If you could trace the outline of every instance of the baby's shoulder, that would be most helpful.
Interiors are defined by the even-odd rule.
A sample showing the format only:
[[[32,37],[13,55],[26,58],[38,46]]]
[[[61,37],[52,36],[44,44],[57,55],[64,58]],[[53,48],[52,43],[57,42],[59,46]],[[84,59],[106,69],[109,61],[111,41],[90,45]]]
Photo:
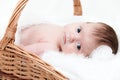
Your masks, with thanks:
[[[33,29],[40,25],[41,24],[31,24],[33,25],[28,25],[22,26],[21,32],[22,31],[23,32],[28,30]]]

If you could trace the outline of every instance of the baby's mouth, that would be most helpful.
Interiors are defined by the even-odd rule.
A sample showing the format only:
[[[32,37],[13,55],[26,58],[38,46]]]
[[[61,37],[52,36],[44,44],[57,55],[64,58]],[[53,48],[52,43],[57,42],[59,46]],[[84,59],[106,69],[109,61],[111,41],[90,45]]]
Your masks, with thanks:
[[[66,33],[64,33],[63,39],[63,43],[66,44]]]
[[[64,44],[69,43],[69,34],[65,32],[64,36],[64,40],[63,38],[64,41]]]

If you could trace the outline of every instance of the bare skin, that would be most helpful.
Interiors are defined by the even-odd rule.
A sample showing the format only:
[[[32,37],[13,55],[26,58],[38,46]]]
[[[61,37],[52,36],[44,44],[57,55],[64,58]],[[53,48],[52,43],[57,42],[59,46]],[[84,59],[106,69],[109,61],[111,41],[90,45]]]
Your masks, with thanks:
[[[29,51],[38,54],[36,55],[40,55],[46,51],[52,50],[55,51],[60,51],[66,53],[73,53],[82,54],[86,56],[90,55],[90,54],[93,50],[99,46],[96,42],[95,36],[93,36],[92,31],[93,33],[96,26],[98,27],[101,26],[96,23],[92,23],[80,22],[81,23],[76,23],[68,24],[63,27],[58,25],[52,24],[48,24],[42,23],[38,25],[31,25],[31,26],[27,28],[22,30],[21,34],[21,38],[20,43],[24,49],[28,50]]]

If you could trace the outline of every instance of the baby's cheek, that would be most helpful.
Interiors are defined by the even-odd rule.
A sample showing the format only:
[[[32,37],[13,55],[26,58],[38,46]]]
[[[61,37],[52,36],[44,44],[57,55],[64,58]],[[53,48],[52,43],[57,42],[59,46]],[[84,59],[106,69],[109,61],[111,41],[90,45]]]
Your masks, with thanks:
[[[72,46],[68,45],[67,45],[63,47],[63,52],[67,53],[71,53],[75,52],[74,48]]]

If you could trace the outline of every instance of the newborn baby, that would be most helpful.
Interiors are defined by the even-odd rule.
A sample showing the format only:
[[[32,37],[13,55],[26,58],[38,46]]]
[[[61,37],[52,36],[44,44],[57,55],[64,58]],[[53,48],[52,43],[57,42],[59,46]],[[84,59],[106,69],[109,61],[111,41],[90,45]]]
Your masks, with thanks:
[[[78,23],[74,23],[68,24],[64,26],[63,27],[55,24],[43,23],[35,25],[31,25],[21,30],[20,45],[20,46],[26,50],[36,54],[42,56],[42,54],[46,51],[52,50],[54,51],[58,51],[66,53],[70,53],[83,54],[85,56],[89,56],[93,50],[97,48],[97,47],[101,45],[105,45],[110,46],[114,54],[116,54],[118,49],[118,40],[115,31],[108,25],[104,23],[96,22],[80,22]]]

